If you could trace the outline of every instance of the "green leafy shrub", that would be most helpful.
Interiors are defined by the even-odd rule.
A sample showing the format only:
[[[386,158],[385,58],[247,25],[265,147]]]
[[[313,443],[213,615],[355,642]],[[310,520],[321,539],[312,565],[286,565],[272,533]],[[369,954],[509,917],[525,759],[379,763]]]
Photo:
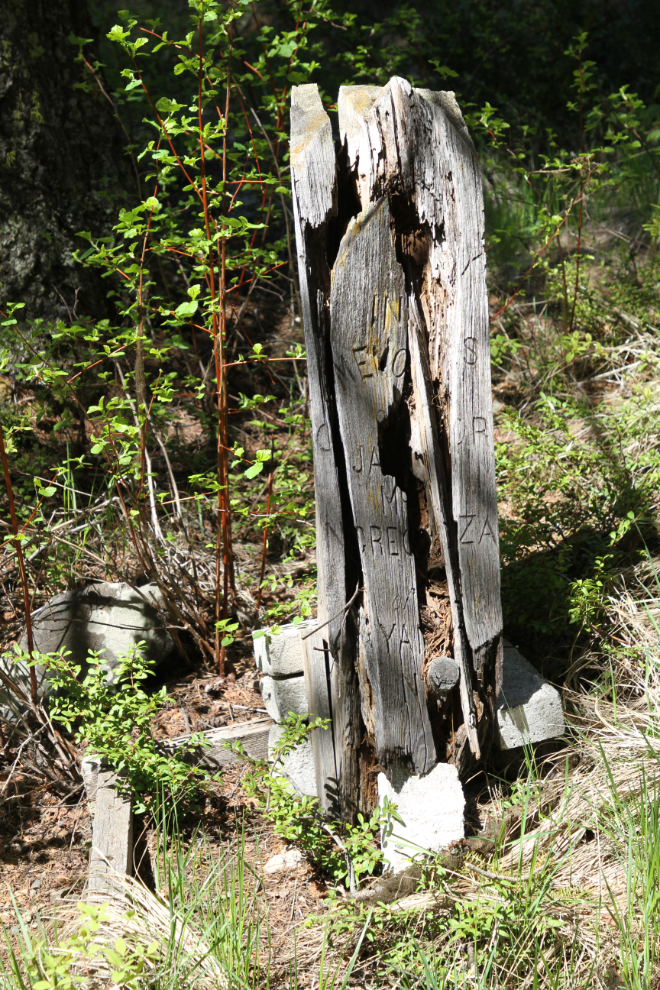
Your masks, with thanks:
[[[380,846],[380,833],[391,834],[393,820],[399,820],[394,804],[375,809],[369,817],[358,813],[356,825],[326,819],[319,811],[317,798],[296,794],[294,788],[281,771],[281,762],[294,748],[302,744],[312,731],[328,729],[328,720],[290,713],[280,723],[284,730],[271,756],[271,762],[248,757],[240,743],[234,743],[231,748],[243,759],[249,762],[249,769],[242,779],[242,785],[247,794],[254,799],[267,820],[272,823],[275,834],[305,850],[315,864],[335,881],[344,881],[354,889],[360,878],[371,877],[384,860]]]
[[[74,990],[82,984],[89,985],[89,973],[94,971],[100,966],[108,970],[112,984],[130,990],[139,990],[160,958],[161,950],[156,940],[145,947],[138,939],[118,937],[112,946],[101,944],[95,938],[107,920],[107,905],[89,905],[81,903],[79,909],[86,919],[74,935],[52,948],[38,950],[27,960],[28,970],[32,979],[31,990]],[[127,920],[134,916],[135,912],[126,911]]]
[[[150,695],[145,689],[145,681],[154,673],[154,663],[140,652],[147,645],[139,642],[127,654],[119,656],[109,683],[107,664],[98,653],[90,652],[88,657],[89,671],[80,680],[81,668],[68,660],[66,652],[39,655],[35,654],[32,663],[45,664],[54,692],[49,701],[50,719],[64,726],[77,743],[87,743],[86,755],[97,755],[125,781],[126,789],[135,795],[135,812],[142,812],[155,795],[166,794],[173,803],[191,798],[196,788],[218,778],[202,767],[191,765],[189,754],[207,744],[204,735],[195,734],[182,746],[171,752],[156,742],[151,729],[151,720],[167,701],[166,687]],[[16,661],[29,663],[29,655],[16,650]]]

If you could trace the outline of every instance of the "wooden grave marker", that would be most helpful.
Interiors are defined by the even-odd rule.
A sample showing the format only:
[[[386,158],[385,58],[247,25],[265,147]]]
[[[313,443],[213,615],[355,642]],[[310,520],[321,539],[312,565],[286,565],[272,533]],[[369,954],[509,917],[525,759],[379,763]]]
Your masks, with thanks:
[[[313,742],[321,805],[348,818],[375,805],[375,772],[404,768],[423,775],[439,761],[451,761],[464,773],[490,743],[502,662],[500,584],[481,175],[477,157],[453,94],[418,90],[396,76],[385,87],[341,87],[338,104],[340,140],[338,152],[315,84],[293,88],[291,110],[291,168],[301,295],[308,362],[317,506],[318,632],[305,641],[308,700],[311,713],[332,719],[331,731],[314,733]]]

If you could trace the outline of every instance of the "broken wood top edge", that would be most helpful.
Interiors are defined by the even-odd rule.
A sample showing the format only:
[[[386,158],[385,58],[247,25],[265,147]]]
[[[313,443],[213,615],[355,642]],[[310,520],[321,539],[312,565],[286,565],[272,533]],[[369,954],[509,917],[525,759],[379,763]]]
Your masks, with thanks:
[[[356,120],[350,122],[345,118],[349,115],[365,120],[379,102],[389,96],[394,87],[401,89],[410,97],[416,96],[433,108],[440,111],[469,148],[472,154],[476,154],[476,150],[464,120],[462,112],[453,91],[437,91],[424,88],[412,87],[410,83],[401,77],[394,76],[382,87],[366,85],[360,86],[342,86],[339,91],[338,104],[340,139],[343,145],[356,129],[349,126]]]

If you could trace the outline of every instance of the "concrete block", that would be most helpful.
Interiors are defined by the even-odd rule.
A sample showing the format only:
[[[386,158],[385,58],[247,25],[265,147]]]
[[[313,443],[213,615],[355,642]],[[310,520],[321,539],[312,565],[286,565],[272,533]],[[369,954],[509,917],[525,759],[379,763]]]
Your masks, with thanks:
[[[291,782],[296,793],[304,796],[317,797],[317,791],[314,759],[311,741],[308,737],[302,745],[297,747],[278,764],[279,771]],[[273,759],[273,752],[285,730],[280,725],[273,725],[269,731],[268,750],[269,759]]]
[[[119,793],[116,788],[117,778],[115,774],[99,766],[96,773],[95,806],[92,835],[92,845],[88,886],[88,891],[100,891],[112,886],[114,875],[126,876],[132,874],[133,846],[133,820],[131,796]]]
[[[526,659],[510,644],[505,641],[503,653],[503,687],[496,703],[497,729],[497,740],[502,751],[562,736],[566,730],[560,694],[557,689],[544,679]]]
[[[300,636],[311,631],[317,624],[317,619],[307,619],[296,625],[288,624],[282,626],[280,631],[276,636],[269,632],[253,640],[256,665],[258,670],[264,675],[275,677],[285,677],[303,673],[303,655]]]
[[[273,720],[279,721],[290,712],[294,712],[298,714],[307,714],[309,709],[306,695],[304,674],[281,679],[268,676],[262,677],[260,681],[260,690],[266,710]]]
[[[456,767],[442,763],[424,776],[413,775],[403,770],[394,770],[391,783],[382,772],[377,779],[379,802],[382,808],[385,797],[397,805],[397,811],[404,824],[394,821],[392,835],[383,838],[382,847],[386,862],[397,873],[407,868],[411,859],[425,852],[436,853],[464,837],[464,818],[465,798]]]

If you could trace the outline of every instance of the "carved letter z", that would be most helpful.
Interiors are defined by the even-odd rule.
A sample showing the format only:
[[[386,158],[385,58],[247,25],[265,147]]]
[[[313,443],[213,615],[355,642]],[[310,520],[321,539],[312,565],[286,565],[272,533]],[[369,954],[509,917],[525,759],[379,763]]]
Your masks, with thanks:
[[[464,528],[460,535],[459,540],[460,544],[466,544],[473,543],[475,540],[467,539],[465,538],[477,514],[473,514],[471,515],[461,515],[459,520],[467,520]]]

